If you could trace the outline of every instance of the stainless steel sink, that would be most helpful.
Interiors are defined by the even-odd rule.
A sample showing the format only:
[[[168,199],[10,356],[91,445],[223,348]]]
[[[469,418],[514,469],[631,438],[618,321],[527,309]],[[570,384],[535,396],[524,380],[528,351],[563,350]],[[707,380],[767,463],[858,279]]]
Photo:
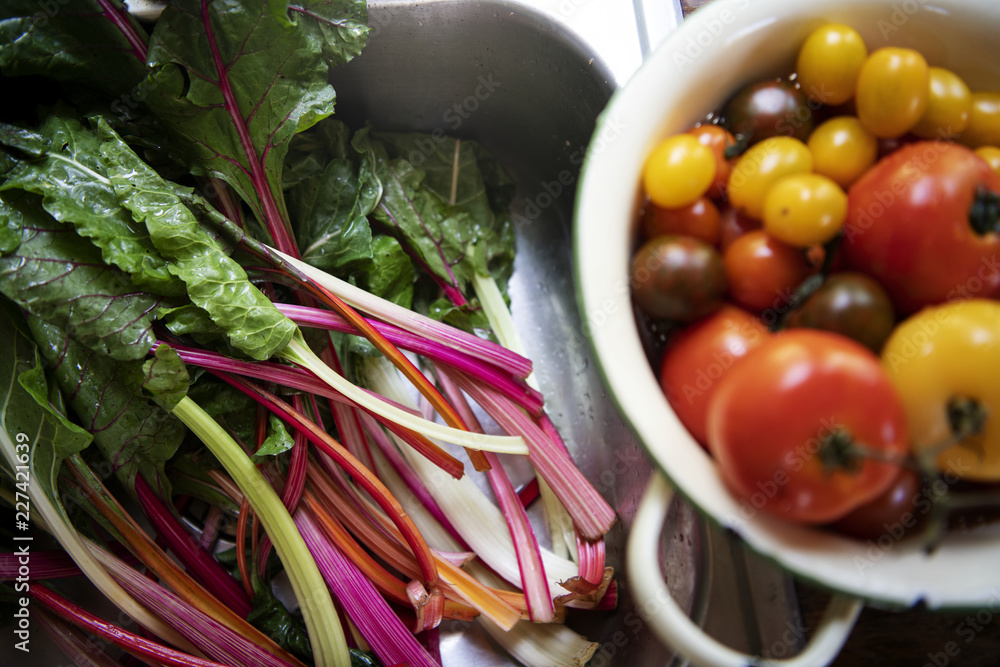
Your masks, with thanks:
[[[618,511],[620,521],[608,537],[609,562],[615,567],[622,597],[615,612],[573,614],[570,625],[601,645],[590,665],[665,665],[672,661],[669,651],[652,638],[629,596],[623,563],[625,537],[651,469],[646,457],[606,395],[586,341],[574,297],[571,266],[571,224],[577,176],[598,116],[613,92],[641,63],[643,53],[675,25],[680,13],[677,2],[642,3],[629,0],[554,0],[541,3],[449,1],[415,2],[384,0],[368,4],[372,36],[362,55],[331,74],[338,97],[338,117],[359,128],[369,121],[375,128],[438,132],[476,140],[496,154],[519,186],[514,208],[519,246],[510,293],[515,320],[536,369],[551,412],[585,473]],[[751,652],[766,638],[756,616],[776,617],[772,609],[753,609],[767,598],[783,612],[787,598],[784,579],[764,571],[749,575],[742,551],[701,523],[687,505],[674,506],[662,538],[663,569],[677,600],[719,637]],[[442,629],[442,657],[446,666],[517,664],[497,650],[476,625],[445,623]],[[751,578],[757,582],[757,592],[746,587]]]

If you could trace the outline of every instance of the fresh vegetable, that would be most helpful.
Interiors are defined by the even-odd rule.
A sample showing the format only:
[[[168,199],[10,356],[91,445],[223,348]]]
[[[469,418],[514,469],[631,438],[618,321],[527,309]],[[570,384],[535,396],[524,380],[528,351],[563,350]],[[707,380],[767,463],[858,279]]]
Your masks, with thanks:
[[[675,235],[663,235],[646,242],[634,255],[631,268],[631,285],[634,297],[642,309],[651,316],[688,322],[710,313],[720,305],[726,289],[726,280],[722,257],[713,247],[692,237]]]
[[[713,150],[701,142],[698,137],[689,134],[671,136],[662,142],[649,154],[643,169],[643,182],[647,193],[654,204],[667,208],[676,208],[689,205],[705,194],[712,185],[716,175],[716,158]]]
[[[923,116],[927,107],[929,94],[929,67],[924,57],[914,49],[895,47],[882,47],[869,55],[858,74],[855,101],[859,120],[874,136],[889,138],[899,137],[914,128]]]
[[[807,146],[801,141],[792,137],[774,136],[763,140],[753,146],[743,154],[733,168],[727,186],[730,203],[741,213],[756,219],[762,219],[766,196],[772,185],[784,176],[810,172],[813,167],[813,158]]]
[[[763,213],[764,229],[772,236],[783,242],[799,247],[806,247],[825,243],[840,233],[846,217],[847,196],[836,182],[820,174],[791,174],[772,184],[765,198]]]
[[[30,475],[33,516],[100,591],[149,634],[150,640],[103,623],[33,583],[32,597],[69,623],[112,639],[140,659],[165,664],[236,664],[342,666],[353,663],[342,616],[384,663],[438,663],[414,636],[443,622],[485,618],[501,632],[532,622],[558,623],[569,605],[597,610],[617,599],[602,541],[616,514],[577,468],[531,378],[532,362],[514,350],[505,287],[514,267],[513,184],[497,161],[474,141],[348,126],[332,117],[336,95],[327,74],[360,53],[368,35],[364,2],[290,4],[279,0],[172,2],[146,31],[116,0],[67,0],[47,14],[22,1],[0,8],[0,83],[43,79],[51,96],[36,108],[4,108],[0,124],[0,327],[12,344],[6,363],[0,451],[9,479]],[[580,545],[573,560],[544,551],[506,470],[516,460],[535,476],[554,526],[552,543]],[[595,650],[585,638],[564,629],[517,632],[519,655],[547,654],[549,664],[573,664],[572,658],[542,646],[556,636],[577,655]],[[482,520],[449,520],[467,510],[472,492],[448,497],[430,470],[479,490],[469,476],[485,474],[496,496],[474,496]],[[102,536],[131,550],[127,563],[89,540],[98,521]],[[297,605],[289,610],[270,590],[278,575],[288,579]],[[214,537],[229,524],[235,526],[233,551],[215,555]],[[461,569],[473,557],[485,560],[506,582]],[[200,537],[191,536],[184,523],[199,504],[205,507]],[[476,402],[497,425],[485,434],[475,421]],[[362,371],[383,361],[381,386]],[[714,173],[715,155],[690,135]],[[123,509],[127,497],[146,515],[133,517]],[[458,444],[470,466],[438,442]]]
[[[927,106],[921,118],[913,129],[913,133],[926,139],[943,139],[956,137],[968,126],[972,105],[972,94],[964,80],[949,70],[938,67],[929,67],[929,88]]]
[[[854,97],[859,73],[868,55],[868,50],[861,35],[852,27],[837,23],[831,23],[813,30],[799,49],[796,64],[797,81],[808,98],[818,104],[833,106],[844,104]]]
[[[803,92],[790,81],[779,79],[750,84],[739,91],[724,105],[722,112],[726,129],[733,135],[741,138],[747,146],[770,137],[781,136],[793,137],[803,142],[811,133],[814,123],[811,109]]]
[[[828,177],[846,189],[874,164],[878,156],[878,139],[867,130],[855,116],[836,116],[821,123],[808,138],[807,144],[813,158],[813,170],[818,174]]]
[[[780,332],[754,348],[721,380],[708,408],[708,444],[723,479],[743,503],[794,521],[821,525],[838,519],[884,492],[897,477],[899,462],[908,450],[907,420],[901,403],[877,356],[859,344],[833,333],[800,329]],[[886,459],[877,461],[870,452]]]
[[[984,299],[968,299],[926,308],[902,322],[891,335],[882,352],[882,363],[904,407],[914,449],[918,456],[929,456],[938,468],[957,478],[986,481],[1000,480],[1000,429],[996,417],[1000,408],[1000,390],[984,369],[994,368],[1000,360],[1000,334],[996,325],[1000,320],[1000,302]]]
[[[680,420],[698,442],[705,445],[707,441],[707,409],[722,378],[746,355],[769,336],[769,332],[759,319],[746,311],[727,304],[714,313],[686,327],[671,340],[661,363],[659,379],[664,394]]]
[[[782,313],[791,305],[793,292],[811,272],[806,256],[800,249],[778,240],[763,230],[751,230],[730,243],[723,256],[723,260],[730,300],[752,312],[759,313],[767,309]]]
[[[938,141],[910,143],[879,162],[850,188],[844,239],[841,250],[846,266],[872,276],[887,290],[900,314],[909,314],[924,306],[959,298],[996,295],[1000,289],[1000,272],[990,263],[1000,250],[997,198],[1000,191],[1000,179],[981,158],[963,145]]]
[[[888,294],[877,282],[862,274],[844,271],[832,274],[796,308],[787,315],[786,326],[790,328],[801,327],[819,329],[837,333],[857,341],[875,353],[879,353],[896,325],[895,312]]]

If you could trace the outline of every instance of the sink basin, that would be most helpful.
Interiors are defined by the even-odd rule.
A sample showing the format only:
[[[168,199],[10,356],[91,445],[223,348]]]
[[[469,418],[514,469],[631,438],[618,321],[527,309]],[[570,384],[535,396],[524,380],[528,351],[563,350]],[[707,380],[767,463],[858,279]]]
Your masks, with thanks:
[[[519,187],[514,205],[518,250],[510,292],[514,318],[552,415],[582,470],[617,510],[620,520],[608,537],[608,563],[615,568],[622,599],[614,612],[583,612],[570,615],[569,625],[600,645],[590,664],[665,665],[667,653],[647,632],[624,586],[624,545],[629,523],[651,470],[645,455],[605,394],[586,339],[582,336],[571,272],[571,226],[575,187],[583,157],[596,122],[612,93],[642,60],[630,1],[591,3],[567,0],[548,6],[510,2],[370,2],[371,39],[360,57],[330,73],[338,96],[337,117],[358,128],[367,122],[384,130],[418,130],[476,140],[497,156]],[[663,561],[676,598],[694,613],[699,613],[705,593],[703,529],[688,507],[677,504],[663,538]],[[517,665],[500,652],[477,625],[446,621],[440,630],[444,665]],[[604,17],[607,29],[588,39],[588,25]],[[592,4],[602,6],[602,15],[594,15]]]

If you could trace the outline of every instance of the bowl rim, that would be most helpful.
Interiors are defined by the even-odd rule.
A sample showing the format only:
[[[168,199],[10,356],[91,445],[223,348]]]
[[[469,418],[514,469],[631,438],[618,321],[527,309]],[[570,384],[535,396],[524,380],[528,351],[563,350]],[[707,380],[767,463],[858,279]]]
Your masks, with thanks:
[[[889,608],[908,608],[920,603],[931,609],[956,610],[1000,607],[1000,535],[996,525],[960,534],[950,533],[935,552],[927,555],[915,540],[861,541],[816,528],[797,525],[756,512],[747,514],[725,488],[708,454],[685,430],[665,400],[643,351],[628,296],[629,235],[610,233],[617,221],[633,231],[639,203],[639,167],[655,140],[690,126],[723,101],[720,92],[736,89],[721,83],[713,94],[697,89],[698,81],[726,49],[743,55],[767,33],[795,24],[800,32],[828,21],[845,19],[853,12],[889,12],[916,5],[892,40],[906,42],[907,26],[938,19],[941,11],[959,22],[984,21],[1000,26],[1000,7],[989,0],[936,0],[932,7],[919,0],[815,0],[806,7],[791,0],[716,0],[691,14],[613,96],[599,118],[583,164],[575,201],[573,246],[575,288],[586,337],[609,396],[653,462],[680,494],[710,521],[738,535],[752,550],[802,579]],[[761,75],[770,64],[743,73],[743,83]],[[678,96],[690,105],[669,105]],[[717,35],[712,29],[721,25],[728,29]],[[696,47],[707,41],[695,59]]]

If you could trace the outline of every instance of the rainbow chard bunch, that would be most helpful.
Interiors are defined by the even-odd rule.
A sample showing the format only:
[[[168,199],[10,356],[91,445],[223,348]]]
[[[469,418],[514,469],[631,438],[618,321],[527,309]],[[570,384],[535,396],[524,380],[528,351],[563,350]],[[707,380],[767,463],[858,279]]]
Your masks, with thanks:
[[[29,592],[40,622],[68,653],[88,652],[92,664],[111,664],[113,652],[95,652],[87,633],[140,659],[166,665],[260,665],[439,664],[433,633],[443,618],[479,622],[524,664],[568,665],[584,663],[596,646],[561,624],[568,607],[599,609],[615,604],[616,591],[602,539],[615,520],[614,512],[578,471],[546,410],[510,321],[504,289],[513,267],[514,239],[508,208],[515,187],[492,157],[472,141],[436,141],[417,166],[407,159],[429,143],[419,135],[348,127],[333,117],[335,96],[327,71],[360,54],[368,33],[364,1],[179,0],[148,26],[138,22],[115,0],[66,0],[46,11],[33,2],[13,0],[0,9],[0,82],[17,100],[43,80],[47,93],[5,108],[0,132],[0,335],[9,342],[0,362],[4,400],[0,408],[4,500],[31,502],[31,518],[60,548],[36,556]],[[84,575],[143,631],[115,626],[63,598],[49,580]],[[540,493],[553,547],[541,548],[525,506]],[[534,477],[519,491],[505,465],[525,458]],[[14,579],[14,554],[0,554],[0,574]],[[182,520],[197,508],[202,525],[192,533]]]

